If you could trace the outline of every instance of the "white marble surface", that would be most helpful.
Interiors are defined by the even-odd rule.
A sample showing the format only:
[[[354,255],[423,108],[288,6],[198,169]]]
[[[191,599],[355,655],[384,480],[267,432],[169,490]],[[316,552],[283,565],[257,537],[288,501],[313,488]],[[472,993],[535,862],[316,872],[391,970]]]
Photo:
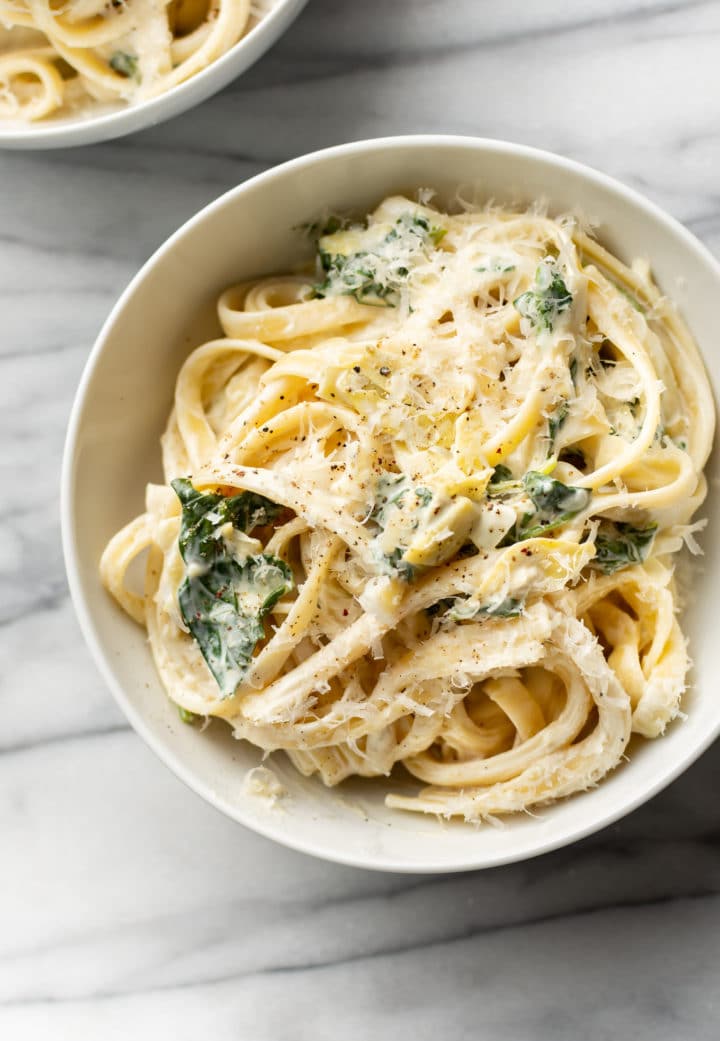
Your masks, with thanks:
[[[557,150],[620,177],[672,211],[720,255],[720,3],[692,0],[544,0],[313,0],[278,47],[229,90],[190,114],[121,142],[68,152],[0,155],[0,832],[0,1036],[9,1039],[114,1039],[283,1041],[447,1039],[713,1041],[718,1036],[720,927],[720,750],[714,749],[664,794],[620,824],[567,851],[485,874],[431,878],[383,876],[327,865],[277,847],[226,820],[184,789],[130,731],[88,658],[68,601],[58,535],[58,474],[64,428],[81,367],[103,319],[130,276],[172,230],[216,195],[266,166],[326,144],[382,134],[433,130],[504,137]]]

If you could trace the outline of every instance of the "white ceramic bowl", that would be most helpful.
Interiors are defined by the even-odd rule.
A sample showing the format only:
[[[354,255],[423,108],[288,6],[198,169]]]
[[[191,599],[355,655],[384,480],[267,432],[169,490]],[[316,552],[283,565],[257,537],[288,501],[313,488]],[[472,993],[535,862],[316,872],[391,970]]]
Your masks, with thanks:
[[[233,47],[201,72],[158,97],[130,106],[88,108],[83,114],[21,124],[0,119],[0,148],[24,150],[63,148],[94,143],[119,137],[163,122],[197,105],[222,89],[257,61],[278,39],[306,4],[308,0],[275,0],[275,6]]]
[[[325,858],[371,868],[401,871],[451,871],[485,867],[526,858],[565,845],[618,819],[659,791],[699,756],[720,731],[720,702],[715,687],[720,657],[712,593],[720,583],[720,555],[713,525],[705,539],[704,575],[684,620],[696,666],[696,679],[684,702],[688,720],[676,722],[662,739],[633,746],[629,760],[593,790],[497,827],[475,828],[384,808],[385,782],[352,781],[333,791],[299,776],[279,752],[271,764],[290,794],[275,810],[243,789],[244,774],[261,760],[257,750],[232,738],[227,727],[216,721],[203,733],[182,723],[159,683],[143,631],[125,616],[101,587],[96,567],[107,538],[143,508],[144,482],[161,477],[158,439],[170,408],[176,373],[191,348],[217,332],[213,310],[218,293],[228,285],[260,273],[287,270],[307,243],[294,227],[326,210],[366,212],[388,193],[430,186],[449,194],[460,184],[476,184],[497,201],[547,199],[553,212],[578,208],[596,221],[601,240],[622,258],[649,257],[660,285],[678,301],[702,349],[716,388],[720,383],[720,357],[717,351],[717,301],[720,297],[720,266],[682,226],[622,184],[562,158],[512,144],[467,138],[420,136],[355,143],[304,156],[252,179],[219,199],[182,227],[145,265],[115,306],[90,356],[72,413],[64,463],[62,516],[67,571],[82,629],[103,674],[133,726],[165,762],[200,795],[234,819],[282,843]],[[718,476],[717,452],[710,463],[710,476]],[[711,501],[704,512],[716,516]]]

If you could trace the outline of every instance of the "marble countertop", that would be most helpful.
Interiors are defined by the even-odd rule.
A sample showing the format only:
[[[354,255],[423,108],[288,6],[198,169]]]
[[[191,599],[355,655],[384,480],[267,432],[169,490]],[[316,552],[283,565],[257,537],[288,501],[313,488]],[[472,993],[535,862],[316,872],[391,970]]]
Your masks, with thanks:
[[[467,0],[313,0],[276,48],[223,94],[169,123],[111,144],[44,154],[0,153],[0,487],[0,892],[0,1036],[12,1041],[117,1039],[282,1041],[447,1039],[713,1041],[718,1036],[720,928],[720,748],[712,749],[672,787],[629,818],[575,847],[523,864],[465,877],[408,877],[374,874],[326,864],[275,846],[220,816],[177,781],[129,728],[89,659],[68,600],[58,532],[58,477],[65,424],[82,366],[102,321],[131,275],[178,225],[221,192],[274,163],[336,142],[394,133],[441,131],[502,137],[559,151],[621,178],[670,210],[720,256],[720,4],[715,0],[584,0],[580,3]]]

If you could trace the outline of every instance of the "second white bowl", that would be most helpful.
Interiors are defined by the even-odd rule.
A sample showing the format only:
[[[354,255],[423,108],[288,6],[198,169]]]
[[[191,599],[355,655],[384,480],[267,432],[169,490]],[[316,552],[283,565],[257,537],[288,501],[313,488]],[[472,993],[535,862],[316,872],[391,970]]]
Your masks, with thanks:
[[[199,104],[226,86],[257,61],[278,39],[305,6],[308,0],[276,0],[275,6],[244,36],[227,52],[194,76],[163,94],[144,102],[107,109],[89,104],[85,113],[20,124],[12,121],[0,120],[0,148],[23,150],[52,149],[91,144],[123,136],[165,121]]]

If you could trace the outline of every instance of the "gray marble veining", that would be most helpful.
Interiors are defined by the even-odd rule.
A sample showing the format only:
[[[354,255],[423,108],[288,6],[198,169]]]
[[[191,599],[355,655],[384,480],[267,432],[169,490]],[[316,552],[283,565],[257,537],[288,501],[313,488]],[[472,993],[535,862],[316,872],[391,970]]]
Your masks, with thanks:
[[[628,819],[568,850],[484,874],[434,878],[379,875],[328,865],[279,848],[227,821],[188,792],[132,734],[88,658],[68,601],[58,537],[58,477],[64,428],[83,362],[110,307],[135,270],[180,223],[224,190],[276,162],[339,141],[414,131],[441,131],[502,137],[556,150],[618,176],[670,210],[720,255],[720,3],[694,0],[583,0],[579,3],[467,0],[314,0],[274,50],[223,94],[172,122],[115,143],[65,152],[0,154],[0,726],[0,1036],[16,1041],[148,1038],[271,1041],[456,1038],[556,1041],[651,1038],[655,1041],[714,1041],[719,1032],[720,878],[720,751],[712,749],[672,787]]]

